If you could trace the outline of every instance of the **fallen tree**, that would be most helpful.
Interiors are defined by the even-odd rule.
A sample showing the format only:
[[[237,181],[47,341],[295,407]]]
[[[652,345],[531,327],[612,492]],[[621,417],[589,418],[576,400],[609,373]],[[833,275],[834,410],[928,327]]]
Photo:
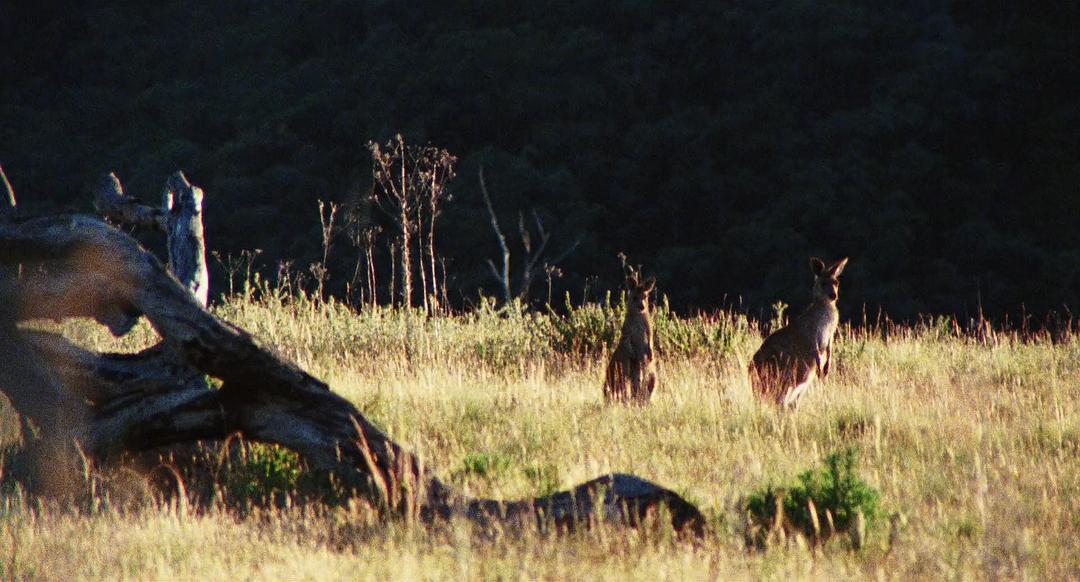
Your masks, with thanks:
[[[78,478],[80,462],[106,466],[122,456],[198,441],[224,441],[237,433],[247,440],[281,445],[299,453],[309,471],[328,474],[359,495],[373,496],[387,508],[431,520],[459,516],[487,525],[542,527],[546,524],[570,526],[599,519],[635,525],[664,506],[675,530],[700,532],[704,521],[697,509],[670,490],[631,475],[609,474],[566,491],[540,498],[511,501],[472,498],[460,494],[427,471],[418,457],[392,440],[324,383],[258,344],[250,334],[208,312],[192,291],[132,237],[86,214],[22,220],[0,217],[0,387],[18,412],[37,426],[38,438],[28,450],[33,468],[25,478],[32,489],[50,495],[63,495],[65,486]],[[93,317],[119,336],[129,331],[137,317],[145,317],[161,339],[159,344],[137,354],[96,353],[73,344],[61,335],[27,329],[18,324],[27,320]],[[124,210],[157,223],[154,213],[129,206]],[[220,380],[219,388],[208,387],[203,375]]]

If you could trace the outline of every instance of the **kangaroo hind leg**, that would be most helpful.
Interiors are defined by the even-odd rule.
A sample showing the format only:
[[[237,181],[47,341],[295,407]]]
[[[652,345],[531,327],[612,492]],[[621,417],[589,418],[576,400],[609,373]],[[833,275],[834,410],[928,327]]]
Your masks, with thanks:
[[[809,365],[800,365],[794,380],[794,385],[784,392],[778,402],[785,408],[793,410],[797,409],[799,402],[802,397],[812,384],[815,377],[816,370],[812,369]]]

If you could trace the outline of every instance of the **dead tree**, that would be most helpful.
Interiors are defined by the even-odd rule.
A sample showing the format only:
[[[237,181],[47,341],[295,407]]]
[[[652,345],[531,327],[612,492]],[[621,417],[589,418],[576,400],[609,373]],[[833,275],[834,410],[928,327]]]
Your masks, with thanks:
[[[346,227],[350,241],[357,253],[351,285],[355,289],[358,285],[360,289],[359,303],[373,309],[377,306],[376,279],[374,252],[376,240],[381,228],[377,226],[366,226],[357,219],[353,211],[348,211],[346,215]],[[363,269],[363,280],[361,280],[361,269]]]
[[[498,223],[497,217],[487,190],[482,166],[478,171],[480,190],[488,212],[492,227],[499,245],[501,256],[501,270],[497,270],[493,261],[487,258],[487,263],[493,275],[500,284],[504,303],[509,303],[511,299],[510,274],[510,251],[504,235]]]
[[[412,239],[416,226],[414,220],[419,201],[409,186],[407,164],[404,158],[404,142],[399,134],[396,143],[393,139],[385,145],[389,150],[384,152],[378,143],[372,142],[368,144],[372,154],[374,180],[377,187],[373,194],[374,198],[383,209],[397,224],[400,230],[399,242],[402,277],[402,301],[407,310],[412,307]],[[394,296],[393,286],[389,295]]]
[[[634,525],[665,505],[675,530],[700,532],[704,521],[699,511],[673,492],[633,476],[614,473],[547,497],[509,502],[465,497],[429,473],[414,454],[396,443],[323,382],[259,345],[250,334],[206,311],[194,295],[155,258],[128,235],[91,216],[69,215],[0,223],[0,265],[24,265],[21,276],[6,271],[0,283],[0,387],[19,414],[37,426],[39,437],[25,452],[33,469],[24,475],[29,490],[61,496],[82,477],[83,463],[106,467],[122,455],[199,441],[219,441],[237,434],[250,441],[279,444],[299,453],[309,471],[332,475],[357,494],[381,499],[388,508],[429,520],[460,515],[482,525],[529,527],[584,524],[601,518]],[[85,317],[107,320],[116,313],[145,317],[160,337],[160,344],[136,354],[96,353],[77,346],[60,335],[25,329],[17,324],[28,320]],[[220,380],[220,388],[208,388],[201,378],[204,374]]]
[[[441,211],[442,204],[450,199],[445,184],[455,177],[454,165],[457,159],[446,150],[429,146],[421,150],[421,159],[424,163],[421,173],[427,215],[426,220],[426,245],[428,263],[427,268],[422,264],[420,269],[430,268],[430,297],[432,312],[439,311],[439,288],[435,242],[436,223]],[[424,218],[422,214],[419,221],[423,224]],[[423,261],[423,253],[421,253],[421,264]],[[425,229],[421,229],[422,237]]]
[[[393,218],[400,230],[400,260],[403,302],[407,308],[412,306],[413,277],[413,240],[417,243],[419,273],[422,287],[422,304],[426,313],[431,313],[437,303],[438,289],[434,242],[435,226],[441,204],[446,198],[445,183],[454,177],[453,166],[457,159],[446,150],[432,146],[409,146],[399,133],[383,147],[373,141],[367,145],[372,153],[375,187],[372,195],[379,206]],[[425,251],[427,251],[429,261],[425,261]]]
[[[318,203],[321,241],[322,245],[322,260],[316,265],[311,265],[311,270],[316,280],[316,295],[319,301],[325,300],[325,289],[329,276],[329,259],[334,237],[338,230],[335,226],[335,221],[338,209],[337,203],[331,202],[327,204],[320,199]]]
[[[178,171],[167,179],[163,191],[161,209],[143,205],[125,194],[117,176],[113,172],[103,176],[95,193],[94,204],[99,213],[114,222],[157,230],[166,234],[170,269],[183,285],[189,289],[202,306],[207,306],[209,286],[202,217],[203,190],[189,182],[183,172]]]
[[[581,241],[576,241],[555,257],[544,260],[552,234],[546,230],[539,215],[533,208],[530,212],[539,241],[534,244],[532,234],[525,223],[524,215],[519,211],[518,218],[518,229],[524,255],[517,293],[511,292],[511,253],[505,236],[500,226],[487,189],[482,166],[478,171],[480,191],[489,215],[490,222],[500,248],[501,261],[499,269],[490,258],[486,261],[493,277],[499,282],[504,303],[509,303],[515,298],[524,301],[528,299],[533,283],[541,270],[548,273],[550,284],[550,277],[557,265],[574,251]]]

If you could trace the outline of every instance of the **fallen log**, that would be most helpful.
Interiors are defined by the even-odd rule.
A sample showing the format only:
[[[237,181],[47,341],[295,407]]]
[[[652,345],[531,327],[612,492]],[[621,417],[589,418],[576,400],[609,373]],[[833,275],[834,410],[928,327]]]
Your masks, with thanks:
[[[247,440],[281,445],[299,453],[309,470],[328,473],[357,493],[376,497],[390,509],[428,519],[462,517],[484,525],[544,527],[547,522],[567,527],[599,520],[636,524],[665,507],[676,530],[700,532],[704,521],[698,510],[670,490],[630,475],[612,474],[548,497],[511,501],[476,499],[461,495],[429,473],[415,455],[392,440],[325,383],[259,345],[250,334],[208,312],[188,289],[133,238],[93,217],[73,215],[0,223],[0,265],[22,265],[22,276],[5,275],[0,284],[0,387],[18,412],[38,425],[49,454],[63,454],[65,443],[74,443],[89,462],[105,465],[120,455],[201,440],[222,440],[238,432]],[[92,317],[103,323],[143,315],[162,338],[160,345],[135,355],[100,354],[75,346],[59,335],[22,329],[17,323],[42,318]],[[201,380],[203,373],[222,382],[214,389]],[[70,470],[72,463],[49,465]],[[50,487],[57,488],[55,474]]]

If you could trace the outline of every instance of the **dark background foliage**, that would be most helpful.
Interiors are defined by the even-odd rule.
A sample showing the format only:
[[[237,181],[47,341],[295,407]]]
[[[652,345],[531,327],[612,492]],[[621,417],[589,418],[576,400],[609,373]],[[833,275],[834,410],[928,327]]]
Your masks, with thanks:
[[[27,3],[0,0],[0,156],[26,213],[89,209],[89,187],[102,172],[116,170],[130,193],[154,201],[167,174],[180,167],[205,190],[209,246],[225,254],[260,247],[268,271],[281,259],[314,260],[320,256],[316,199],[355,202],[371,189],[371,163],[365,144],[401,132],[412,142],[444,146],[461,159],[440,226],[439,248],[448,257],[453,300],[464,303],[496,288],[483,263],[498,252],[478,192],[476,169],[482,164],[503,226],[514,227],[518,211],[536,210],[554,232],[554,246],[582,243],[563,263],[557,290],[595,297],[619,283],[619,250],[654,274],[676,308],[686,310],[736,304],[755,312],[777,300],[804,304],[809,288],[808,255],[852,257],[842,288],[842,310],[848,318],[880,309],[902,319],[920,313],[973,314],[979,300],[990,314],[1042,313],[1080,304],[1080,70],[1080,10],[1075,3],[1022,4],[949,1],[869,2],[810,0],[688,2],[620,1],[257,1],[216,3],[104,1]],[[356,251],[339,239],[331,273],[339,288],[350,278]]]

